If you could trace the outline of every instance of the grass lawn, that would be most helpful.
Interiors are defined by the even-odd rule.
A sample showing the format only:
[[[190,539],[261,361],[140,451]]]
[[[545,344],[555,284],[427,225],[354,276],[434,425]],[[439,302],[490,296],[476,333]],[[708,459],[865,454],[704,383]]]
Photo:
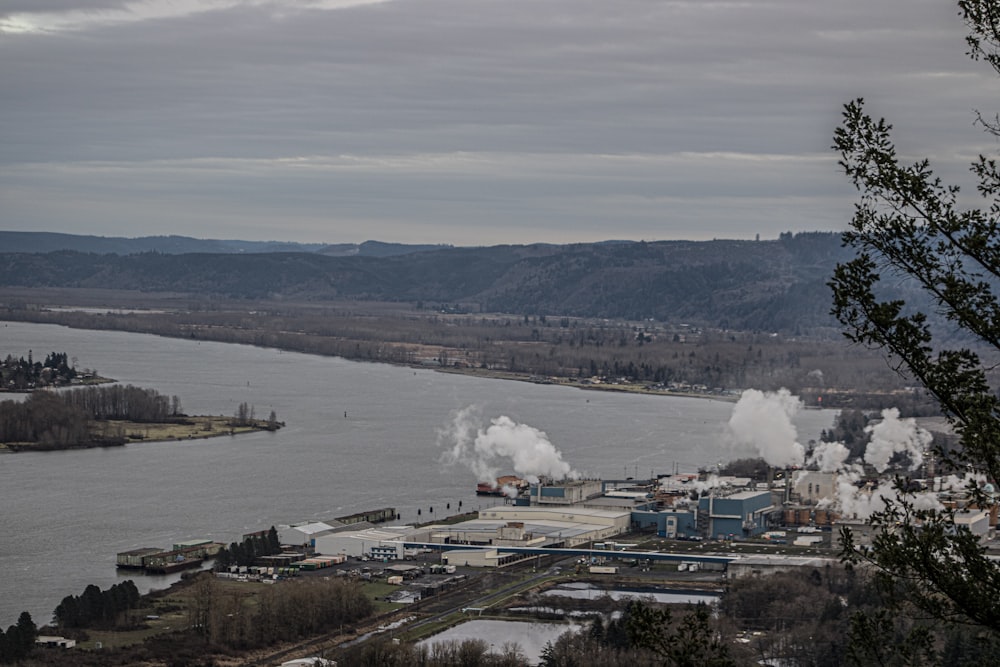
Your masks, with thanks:
[[[408,605],[397,603],[386,602],[385,597],[395,591],[399,590],[401,586],[388,584],[384,582],[371,582],[365,584],[363,590],[365,593],[373,602],[376,614],[400,609]]]

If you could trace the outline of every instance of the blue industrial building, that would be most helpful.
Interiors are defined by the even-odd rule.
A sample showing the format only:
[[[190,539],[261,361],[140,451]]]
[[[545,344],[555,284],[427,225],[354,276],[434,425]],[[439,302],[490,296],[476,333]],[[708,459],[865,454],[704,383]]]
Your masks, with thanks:
[[[699,499],[699,513],[701,517],[701,525],[707,523],[706,537],[713,538],[753,537],[762,534],[767,528],[767,518],[774,510],[771,493],[767,491],[744,491],[725,496],[708,495]]]
[[[697,508],[675,508],[658,511],[633,511],[631,519],[634,528],[640,530],[654,530],[658,536],[673,539],[686,539],[698,537],[714,539],[732,539],[758,536],[768,529],[768,517],[775,509],[772,503],[772,497],[770,491],[745,491],[726,495],[708,495],[699,499]]]
[[[632,511],[632,522],[634,527],[639,530],[654,530],[658,536],[670,539],[687,539],[699,536],[697,521],[697,511],[685,509],[667,509],[659,511]]]

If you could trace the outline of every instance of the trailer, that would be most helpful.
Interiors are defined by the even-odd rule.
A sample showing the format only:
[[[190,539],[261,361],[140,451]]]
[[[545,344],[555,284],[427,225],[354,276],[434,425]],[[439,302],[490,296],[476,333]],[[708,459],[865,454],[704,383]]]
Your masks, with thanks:
[[[603,566],[591,565],[588,571],[592,574],[617,574],[620,569],[616,566]]]

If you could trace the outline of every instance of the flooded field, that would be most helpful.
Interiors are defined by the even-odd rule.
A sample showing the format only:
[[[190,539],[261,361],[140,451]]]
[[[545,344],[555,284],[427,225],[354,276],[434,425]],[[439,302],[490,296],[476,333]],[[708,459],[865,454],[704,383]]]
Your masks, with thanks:
[[[583,626],[577,623],[548,623],[517,621],[485,620],[472,620],[459,624],[420,643],[424,645],[450,641],[462,642],[468,639],[481,639],[490,644],[493,652],[501,653],[505,644],[511,642],[514,637],[530,664],[537,664],[541,658],[541,653],[547,643],[555,640],[566,631],[579,631]]]
[[[720,595],[707,591],[702,591],[647,589],[638,588],[634,589],[619,588],[605,589],[589,583],[575,582],[557,586],[542,593],[543,596],[562,597],[574,599],[595,600],[607,596],[614,600],[637,599],[653,600],[663,604],[695,604],[699,603],[712,604],[718,601]]]

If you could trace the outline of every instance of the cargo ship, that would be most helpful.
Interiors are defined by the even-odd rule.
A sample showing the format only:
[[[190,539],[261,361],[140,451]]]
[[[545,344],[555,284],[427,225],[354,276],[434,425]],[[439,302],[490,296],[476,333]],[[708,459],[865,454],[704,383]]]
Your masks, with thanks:
[[[476,494],[482,496],[503,496],[508,495],[504,490],[510,488],[514,489],[519,493],[527,489],[530,485],[527,481],[512,475],[497,477],[494,483],[486,482],[478,482],[476,489]]]

